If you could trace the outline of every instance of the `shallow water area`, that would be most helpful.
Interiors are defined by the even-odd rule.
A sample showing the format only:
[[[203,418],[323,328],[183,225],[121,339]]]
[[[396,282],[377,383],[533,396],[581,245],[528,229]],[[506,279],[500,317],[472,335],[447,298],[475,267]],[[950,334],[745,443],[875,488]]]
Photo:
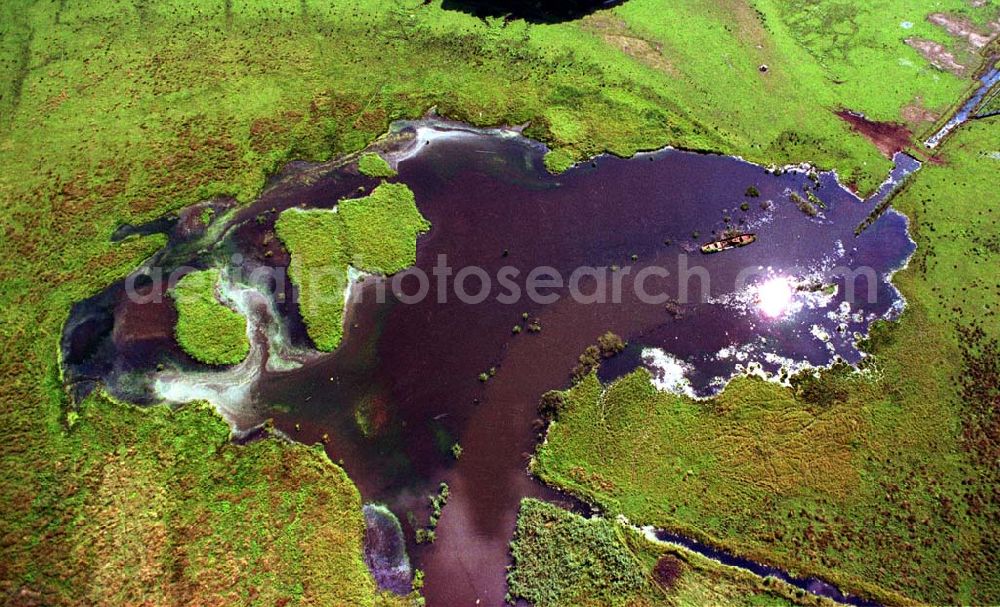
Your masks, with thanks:
[[[556,177],[543,168],[544,147],[510,132],[485,132],[440,122],[404,123],[387,153],[433,229],[418,240],[415,267],[431,279],[428,297],[412,303],[405,296],[377,302],[378,278],[355,275],[341,347],[330,355],[311,352],[291,286],[266,281],[236,288],[247,304],[252,353],[239,369],[208,369],[193,362],[173,344],[171,301],[142,305],[129,302],[120,283],[75,308],[63,341],[68,382],[102,383],[115,395],[148,402],[202,397],[214,401],[236,427],[246,429],[271,417],[279,430],[306,444],[324,440],[332,460],[341,462],[367,502],[382,502],[400,519],[415,566],[426,571],[425,594],[430,605],[503,604],[509,542],[520,498],[530,496],[576,504],[532,480],[525,468],[537,441],[536,404],[544,391],[566,387],[579,354],[607,330],[629,341],[627,350],[601,367],[602,379],[611,380],[643,364],[652,371],[659,387],[702,397],[718,391],[730,377],[751,367],[772,375],[791,367],[860,360],[855,343],[874,320],[896,314],[903,302],[888,278],[914,251],[903,216],[886,212],[856,237],[855,230],[906,175],[902,170],[871,200],[864,202],[840,185],[833,174],[794,170],[771,171],[737,159],[668,149],[624,159],[604,155]],[[173,267],[285,268],[289,257],[273,238],[273,223],[282,210],[294,206],[331,208],[339,198],[361,196],[378,183],[345,164],[291,167],[253,205],[230,216],[217,244],[159,256]],[[433,544],[414,544],[414,529],[427,524],[428,498],[444,480],[452,490]],[[524,285],[529,272],[544,267],[568,281],[579,271],[577,298],[567,286],[539,289],[551,301],[531,300]],[[452,286],[460,270],[478,267],[491,283],[483,302],[463,302]],[[699,248],[730,230],[757,234],[754,244],[705,256]],[[507,303],[498,275],[514,269],[522,297]],[[443,255],[453,272],[441,299],[434,270]],[[397,284],[404,295],[418,292],[421,281],[412,273]],[[470,273],[464,291],[477,294],[482,279]],[[459,459],[451,451],[456,442],[463,448]]]

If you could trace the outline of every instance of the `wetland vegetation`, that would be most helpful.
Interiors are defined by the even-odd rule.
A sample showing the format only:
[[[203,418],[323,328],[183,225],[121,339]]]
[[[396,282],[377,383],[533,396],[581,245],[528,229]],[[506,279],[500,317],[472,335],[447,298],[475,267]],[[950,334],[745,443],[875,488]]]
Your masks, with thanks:
[[[396,172],[378,153],[364,153],[359,159],[358,163],[359,171],[365,175],[372,177],[379,177],[388,178],[396,176]]]
[[[709,605],[732,607],[783,607],[795,605],[824,605],[833,604],[814,596],[799,593],[783,582],[757,577],[740,570],[724,566],[679,547],[652,542],[635,528],[602,518],[587,519],[550,504],[526,498],[522,503],[512,546],[514,566],[509,576],[511,597],[526,599],[537,607],[656,605],[660,606]]]
[[[297,289],[299,308],[311,338],[319,350],[331,351],[339,345],[343,334],[345,292],[349,286],[348,265],[362,271],[389,275],[412,265],[416,254],[416,237],[430,229],[430,225],[417,210],[412,192],[406,185],[383,183],[365,197],[340,201],[335,210],[309,209],[290,209],[282,213],[275,225],[275,231],[290,254],[289,275]]]
[[[995,184],[990,153],[1000,133],[1000,122],[972,124],[953,139],[948,165],[926,167],[895,202],[910,215],[918,246],[915,260],[895,277],[909,304],[899,323],[879,325],[865,344],[870,354],[856,371],[844,365],[794,379],[790,388],[752,378],[735,379],[722,394],[706,402],[655,390],[642,369],[604,387],[593,373],[567,392],[546,399],[563,403],[532,468],[541,478],[635,522],[677,530],[770,562],[818,574],[889,603],[902,603],[908,597],[936,604],[989,603],[1000,591],[998,573],[980,558],[998,545],[997,502],[991,493],[997,477],[995,442],[997,389],[996,323],[990,322],[1000,302],[994,279],[986,274],[1000,250],[990,244],[1000,237],[990,193]]]
[[[0,140],[2,217],[0,419],[5,430],[0,487],[0,589],[14,605],[179,603],[216,598],[223,604],[379,604],[399,601],[377,593],[361,558],[361,500],[345,473],[317,450],[273,439],[235,446],[223,421],[206,406],[134,408],[96,394],[78,403],[63,388],[57,343],[71,306],[123,277],[167,242],[162,233],[110,241],[121,224],[138,224],[215,196],[250,202],[276,170],[291,159],[319,160],[359,150],[383,133],[391,120],[420,115],[433,105],[444,115],[481,125],[530,123],[528,133],[553,147],[545,162],[554,171],[603,151],[624,155],[668,145],[733,154],[774,165],[811,161],[868,191],[883,177],[890,162],[831,113],[846,106],[876,120],[904,120],[919,134],[958,99],[969,83],[937,68],[903,40],[915,36],[952,49],[961,62],[975,62],[965,43],[926,19],[927,4],[916,0],[860,2],[658,2],[638,0],[576,20],[542,26],[443,10],[440,2],[258,2],[208,4],[179,0],[127,3],[13,1],[0,5]],[[938,541],[885,555],[885,564],[859,548],[853,570],[872,569],[874,581],[923,600],[996,601],[998,590],[985,555],[996,554],[995,364],[996,317],[996,123],[983,120],[962,128],[940,151],[948,162],[928,167],[897,204],[907,213],[920,248],[909,269],[896,277],[911,303],[901,322],[874,337],[872,375],[845,389],[851,403],[867,393],[877,445],[855,447],[887,458],[850,464],[870,484],[884,474],[888,496],[871,524],[906,536],[908,521],[881,514],[906,500],[958,535],[950,548]],[[947,0],[934,7],[983,27],[993,17],[991,5]],[[320,348],[333,349],[340,337],[332,307],[311,333]],[[317,257],[347,263],[343,241],[329,241]],[[916,462],[914,480],[901,471],[903,461]],[[903,554],[919,554],[922,566],[901,562]],[[845,559],[806,552],[805,560]]]
[[[72,596],[75,603],[124,605],[202,602],[205,596],[220,604],[280,603],[318,603],[333,605],[406,605],[405,599],[378,592],[360,552],[364,529],[359,493],[345,473],[330,462],[321,449],[272,438],[243,445],[232,444],[229,427],[208,405],[194,404],[171,410],[165,407],[140,408],[113,401],[96,392],[73,409],[64,426],[66,455],[56,458],[54,465],[74,475],[75,483],[48,488],[22,487],[13,498],[37,501],[53,491],[62,511],[76,513],[74,519],[64,519],[57,509],[45,521],[51,535],[68,528],[77,542],[74,549],[53,562],[47,574],[65,582],[42,593],[19,591],[13,604],[60,604],[59,591]]]
[[[206,270],[189,273],[178,281],[172,292],[178,314],[176,329],[177,342],[187,353],[200,362],[215,365],[229,365],[239,363],[248,355],[250,344],[247,335],[247,321],[240,313],[228,307],[219,300],[218,290],[221,277],[218,270]]]

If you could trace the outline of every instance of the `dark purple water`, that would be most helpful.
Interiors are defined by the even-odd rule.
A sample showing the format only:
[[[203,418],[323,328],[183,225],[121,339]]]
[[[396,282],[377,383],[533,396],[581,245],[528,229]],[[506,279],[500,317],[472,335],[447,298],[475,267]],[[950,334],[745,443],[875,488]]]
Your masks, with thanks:
[[[839,186],[832,174],[774,173],[733,158],[669,150],[623,159],[604,156],[557,177],[542,168],[543,147],[523,139],[425,127],[398,166],[400,180],[414,191],[419,209],[434,227],[418,241],[416,267],[431,277],[440,255],[454,271],[474,265],[493,278],[491,296],[479,304],[462,303],[453,292],[441,303],[431,282],[431,296],[417,303],[376,302],[373,278],[355,289],[341,348],[328,356],[300,356],[301,368],[255,374],[244,400],[221,406],[240,427],[273,417],[277,427],[302,443],[326,440],[328,454],[344,466],[366,500],[386,503],[401,520],[415,565],[425,570],[428,605],[503,604],[509,543],[520,499],[527,496],[573,503],[535,482],[525,469],[538,437],[536,404],[544,391],[566,387],[579,354],[607,330],[628,339],[629,349],[601,370],[608,379],[647,363],[664,387],[704,396],[718,389],[724,380],[752,363],[769,372],[797,364],[825,365],[838,358],[856,362],[855,338],[874,320],[894,313],[901,301],[886,277],[913,252],[902,215],[886,213],[857,237],[854,231],[874,207]],[[173,305],[131,306],[117,285],[75,308],[64,339],[68,381],[100,381],[133,400],[156,400],[155,369],[158,363],[178,374],[200,373],[220,386],[255,372],[248,363],[237,372],[209,374],[180,353],[170,338]],[[176,242],[154,262],[206,266],[230,263],[235,252],[243,269],[287,265],[287,255],[270,235],[277,212],[292,205],[327,206],[376,185],[347,167],[291,167],[254,205],[225,220],[231,224],[222,246],[205,253],[201,242]],[[505,292],[495,279],[504,266],[518,269],[520,287],[530,270],[548,265],[567,279],[580,266],[619,267],[604,276],[622,281],[617,303],[577,301],[565,289],[549,289],[559,297],[551,303],[502,303],[495,297]],[[427,524],[428,497],[445,480],[452,490],[433,545],[415,545],[413,527]],[[705,256],[697,248],[729,228],[756,233],[758,242],[743,248]],[[285,320],[292,345],[308,346],[290,287],[274,309]],[[636,293],[636,279],[646,267],[666,270],[644,282],[647,293],[664,296],[652,303]],[[806,187],[821,200],[808,215],[788,195],[795,191],[807,200]],[[542,331],[513,333],[525,313]],[[593,294],[599,280],[592,276],[580,282],[583,294]],[[418,282],[412,275],[401,282],[405,293],[417,292]],[[464,449],[457,462],[450,449],[457,441]],[[845,307],[848,282],[858,296]],[[484,384],[477,376],[491,368],[495,374]],[[478,291],[479,280],[470,278],[466,290]],[[157,327],[141,339],[144,326]],[[752,185],[760,196],[746,195]]]

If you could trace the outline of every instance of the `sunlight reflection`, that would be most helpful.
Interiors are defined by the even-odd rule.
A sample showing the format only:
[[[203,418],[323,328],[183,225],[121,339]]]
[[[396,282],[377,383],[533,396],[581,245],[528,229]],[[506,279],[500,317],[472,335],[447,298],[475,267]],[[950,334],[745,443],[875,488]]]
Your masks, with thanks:
[[[757,305],[759,310],[768,317],[775,318],[782,316],[788,309],[791,303],[794,291],[789,279],[785,277],[774,277],[757,286]]]

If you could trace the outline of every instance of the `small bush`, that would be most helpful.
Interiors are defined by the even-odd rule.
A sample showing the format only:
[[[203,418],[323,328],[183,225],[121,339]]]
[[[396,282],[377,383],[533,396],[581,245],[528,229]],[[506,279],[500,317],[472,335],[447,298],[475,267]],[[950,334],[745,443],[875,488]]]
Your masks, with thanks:
[[[603,358],[609,358],[619,353],[625,349],[625,343],[621,337],[614,333],[609,331],[598,338],[598,347]]]
[[[564,409],[567,402],[564,396],[564,392],[554,390],[544,393],[538,405],[538,414],[546,421],[558,420],[560,414]]]

